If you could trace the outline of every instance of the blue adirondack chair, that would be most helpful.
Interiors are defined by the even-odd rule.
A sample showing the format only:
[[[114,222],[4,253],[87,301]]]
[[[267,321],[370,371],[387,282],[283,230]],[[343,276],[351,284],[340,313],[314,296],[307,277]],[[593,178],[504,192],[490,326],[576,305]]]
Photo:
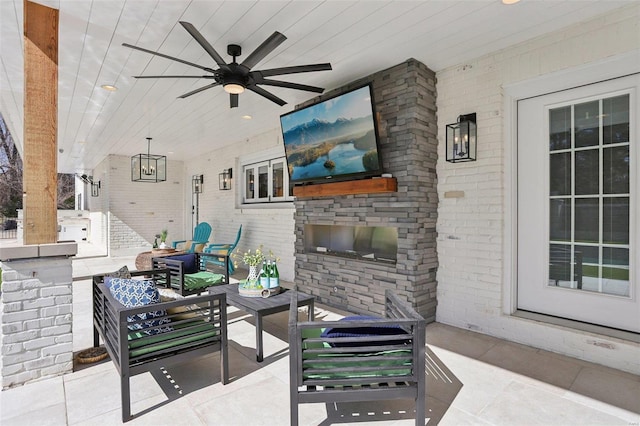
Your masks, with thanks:
[[[228,255],[230,258],[233,251],[237,245],[241,237],[242,225],[240,225],[235,242],[228,244],[219,244],[213,243],[208,245],[204,250],[205,253],[213,253],[223,255]],[[207,259],[207,263],[213,263],[220,266],[224,266],[224,257],[219,258],[213,258]],[[233,261],[229,261],[228,266],[228,273],[231,274],[234,272],[235,268],[233,264]]]
[[[190,240],[180,240],[172,242],[172,247],[176,250],[178,244],[186,243],[190,242],[189,247],[184,247],[184,251],[191,253],[196,252],[196,247],[200,244],[204,246],[207,243],[211,233],[212,228],[209,224],[205,222],[200,222],[194,229],[193,238]]]

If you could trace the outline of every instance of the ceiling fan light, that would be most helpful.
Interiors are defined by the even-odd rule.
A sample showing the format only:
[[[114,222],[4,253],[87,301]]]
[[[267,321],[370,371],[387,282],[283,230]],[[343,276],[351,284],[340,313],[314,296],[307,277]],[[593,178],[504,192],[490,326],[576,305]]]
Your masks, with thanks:
[[[228,83],[223,86],[225,91],[228,93],[233,94],[240,94],[244,92],[245,88],[241,84],[233,83]]]

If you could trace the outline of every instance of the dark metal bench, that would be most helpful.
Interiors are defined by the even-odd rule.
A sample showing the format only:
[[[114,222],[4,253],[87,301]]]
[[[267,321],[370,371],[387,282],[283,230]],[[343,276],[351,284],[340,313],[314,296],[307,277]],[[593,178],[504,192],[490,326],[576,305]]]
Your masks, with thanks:
[[[298,425],[298,403],[331,403],[388,400],[410,398],[415,400],[415,424],[425,426],[425,320],[406,303],[387,290],[385,297],[385,319],[373,320],[298,322],[297,298],[293,291],[289,314],[290,374],[290,397],[291,425]],[[386,335],[368,335],[345,337],[322,337],[321,332],[325,328],[341,329],[376,328],[393,327],[399,330],[400,334]]]
[[[105,346],[120,375],[121,387],[122,421],[126,422],[132,418],[130,402],[130,377],[175,363],[186,361],[204,355],[219,351],[220,355],[221,383],[226,384],[229,379],[226,304],[226,295],[222,294],[197,296],[132,308],[126,308],[116,300],[106,286],[102,275],[93,276],[93,303],[94,347],[99,346],[100,337],[104,342]],[[170,319],[170,324],[164,324],[161,333],[149,335],[140,331],[132,331],[130,326],[141,321],[135,315],[163,311],[165,315],[154,317],[154,320]],[[143,275],[148,276],[169,275],[167,270],[132,272],[132,275]],[[185,313],[170,313],[184,306],[197,307]],[[149,327],[148,330],[158,327]]]

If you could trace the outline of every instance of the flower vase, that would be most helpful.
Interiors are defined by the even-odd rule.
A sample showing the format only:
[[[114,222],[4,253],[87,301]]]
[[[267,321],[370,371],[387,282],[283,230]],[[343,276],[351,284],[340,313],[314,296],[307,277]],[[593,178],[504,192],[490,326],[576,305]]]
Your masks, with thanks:
[[[161,242],[159,246],[160,249],[166,249],[166,244],[165,242]]]
[[[249,268],[249,274],[247,278],[247,282],[254,282],[258,280],[259,273],[258,270],[258,266],[250,265]]]

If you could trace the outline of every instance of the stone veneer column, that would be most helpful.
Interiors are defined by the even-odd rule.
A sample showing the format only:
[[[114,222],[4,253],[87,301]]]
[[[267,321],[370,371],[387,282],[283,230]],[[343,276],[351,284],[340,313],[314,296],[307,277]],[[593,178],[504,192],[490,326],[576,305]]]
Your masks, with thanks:
[[[0,323],[2,327],[0,335],[0,364],[3,389],[23,384],[28,382],[71,372],[73,368],[72,319],[72,266],[70,256],[77,252],[77,243],[62,243],[0,248],[2,283],[0,298]]]
[[[296,199],[295,227],[296,283],[301,291],[315,295],[321,302],[355,312],[381,314],[384,310],[384,291],[388,288],[407,299],[428,322],[435,321],[436,302],[436,272],[438,265],[436,246],[436,225],[438,201],[436,167],[437,155],[436,86],[435,73],[416,60],[410,59],[405,62],[357,81],[307,102],[303,106],[339,94],[368,83],[373,87],[379,131],[379,143],[384,173],[392,173],[399,183],[396,193],[304,198]],[[390,226],[398,229],[398,248],[396,265],[353,260],[316,253],[304,253],[304,224],[363,226]]]

